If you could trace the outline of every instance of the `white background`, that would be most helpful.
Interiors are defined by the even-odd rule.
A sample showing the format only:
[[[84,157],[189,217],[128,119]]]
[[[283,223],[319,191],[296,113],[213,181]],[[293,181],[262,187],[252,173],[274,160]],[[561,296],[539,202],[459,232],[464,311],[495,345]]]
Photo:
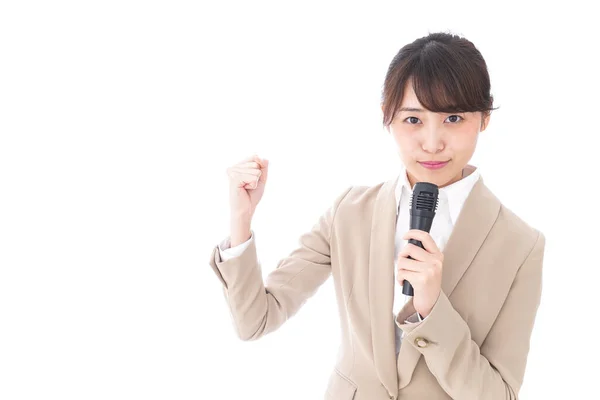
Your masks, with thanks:
[[[243,342],[236,338],[219,281],[207,264],[212,248],[229,233],[226,167],[255,152],[270,160],[270,178],[253,223],[264,276],[296,246],[300,234],[309,229],[335,196],[348,185],[372,185],[396,175],[399,162],[394,143],[381,127],[380,92],[389,62],[402,46],[433,31],[449,31],[469,38],[488,62],[496,110],[471,162],[479,167],[486,183],[508,208],[547,235],[543,296],[533,335],[521,399],[592,398],[596,392],[600,347],[597,328],[599,263],[597,242],[598,88],[597,35],[591,11],[575,0],[562,10],[545,2],[485,3],[282,1],[262,2],[123,1],[3,1],[0,6],[0,399],[321,399],[334,362],[339,336],[336,305],[331,278],[280,330],[255,342]]]

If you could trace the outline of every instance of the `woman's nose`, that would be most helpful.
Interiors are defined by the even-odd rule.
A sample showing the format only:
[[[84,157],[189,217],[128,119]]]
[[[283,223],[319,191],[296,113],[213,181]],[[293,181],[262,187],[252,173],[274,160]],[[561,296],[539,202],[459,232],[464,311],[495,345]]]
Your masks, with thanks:
[[[442,134],[439,129],[430,129],[425,132],[422,141],[422,149],[427,152],[432,153],[436,153],[443,149],[444,145]]]

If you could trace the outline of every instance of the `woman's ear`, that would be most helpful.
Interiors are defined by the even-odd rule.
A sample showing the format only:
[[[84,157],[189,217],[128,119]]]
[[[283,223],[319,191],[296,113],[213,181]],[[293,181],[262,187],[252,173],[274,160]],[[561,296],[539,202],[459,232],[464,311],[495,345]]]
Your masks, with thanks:
[[[480,132],[484,131],[487,127],[489,123],[491,115],[490,113],[482,113],[482,121],[481,125]]]

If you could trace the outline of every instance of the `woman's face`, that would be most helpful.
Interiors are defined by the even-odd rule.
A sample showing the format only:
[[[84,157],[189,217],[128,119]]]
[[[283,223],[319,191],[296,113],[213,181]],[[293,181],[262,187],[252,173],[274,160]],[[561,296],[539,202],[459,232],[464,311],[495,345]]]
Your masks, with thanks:
[[[406,86],[403,99],[399,110],[388,129],[396,142],[401,159],[406,169],[411,188],[417,182],[430,182],[435,184],[439,187],[444,187],[462,179],[462,170],[469,162],[475,150],[479,132],[485,130],[489,121],[489,115],[482,121],[482,112],[450,113],[435,113],[425,109],[419,102],[409,80]],[[428,169],[420,163],[428,161],[449,161],[446,165],[438,169]]]

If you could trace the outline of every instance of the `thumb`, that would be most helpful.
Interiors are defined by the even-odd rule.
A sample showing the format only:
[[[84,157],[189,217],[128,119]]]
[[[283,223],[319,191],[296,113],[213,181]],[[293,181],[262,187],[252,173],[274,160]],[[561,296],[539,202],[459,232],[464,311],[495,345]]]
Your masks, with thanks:
[[[262,158],[264,159],[260,159],[260,163],[262,167],[261,170],[260,181],[264,182],[267,178],[268,173],[269,161],[269,160]]]

